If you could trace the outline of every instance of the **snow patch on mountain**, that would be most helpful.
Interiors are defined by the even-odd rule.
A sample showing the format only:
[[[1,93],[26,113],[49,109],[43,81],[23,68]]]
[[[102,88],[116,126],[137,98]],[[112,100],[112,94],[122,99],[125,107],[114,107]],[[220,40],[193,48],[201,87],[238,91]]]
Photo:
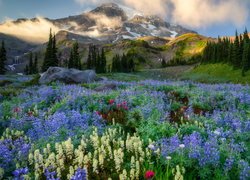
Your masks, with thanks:
[[[142,35],[131,31],[131,28],[127,27],[126,28],[127,32],[128,32],[135,37],[141,37]]]
[[[168,31],[172,33],[171,37],[174,38],[179,34],[175,31]]]
[[[132,18],[137,15],[142,16],[143,16],[143,12],[138,11],[132,8],[122,5],[119,4],[120,8],[124,10],[129,19]]]

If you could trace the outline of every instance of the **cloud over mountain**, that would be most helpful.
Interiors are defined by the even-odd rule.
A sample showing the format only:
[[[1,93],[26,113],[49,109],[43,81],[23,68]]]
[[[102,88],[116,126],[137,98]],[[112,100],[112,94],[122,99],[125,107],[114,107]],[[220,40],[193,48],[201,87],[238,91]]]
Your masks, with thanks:
[[[76,2],[84,6],[100,4],[108,2],[113,2],[125,5],[133,8],[137,10],[142,11],[147,14],[160,15],[165,18],[171,17],[171,20],[176,23],[188,26],[194,28],[204,28],[212,25],[216,23],[232,23],[238,26],[242,25],[246,22],[249,12],[250,1],[246,0],[153,0],[141,0],[137,1],[133,0],[80,0],[73,0]]]
[[[37,17],[36,19],[30,20],[26,20],[24,21],[20,20],[15,22],[10,20],[7,20],[5,23],[1,24],[0,25],[0,32],[5,34],[20,38],[21,39],[29,42],[38,43],[42,43],[47,41],[48,39],[48,34],[51,27],[54,30],[52,31],[56,33],[60,30],[50,22],[45,19],[41,17]]]

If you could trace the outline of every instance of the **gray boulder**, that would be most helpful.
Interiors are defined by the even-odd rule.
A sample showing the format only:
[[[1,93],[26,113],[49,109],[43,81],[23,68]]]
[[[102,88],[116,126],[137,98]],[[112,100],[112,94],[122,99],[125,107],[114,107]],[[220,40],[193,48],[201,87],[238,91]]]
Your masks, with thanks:
[[[82,71],[75,69],[70,69],[59,67],[50,67],[46,72],[42,74],[39,80],[39,83],[42,84],[46,84],[54,81],[58,81],[66,83],[90,83],[95,81],[98,79],[94,70],[88,70]]]
[[[112,83],[110,84],[106,84],[98,87],[94,89],[95,91],[99,92],[103,91],[116,90],[117,89],[117,85]]]

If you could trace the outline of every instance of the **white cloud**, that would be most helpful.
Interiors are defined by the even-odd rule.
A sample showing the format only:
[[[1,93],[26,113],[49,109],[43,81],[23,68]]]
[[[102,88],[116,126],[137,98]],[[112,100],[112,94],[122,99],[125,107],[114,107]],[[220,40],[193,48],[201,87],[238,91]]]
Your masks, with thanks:
[[[171,0],[174,6],[174,8],[172,12],[172,16],[175,21],[181,24],[191,27],[199,28],[200,27],[204,27],[218,23],[231,22],[236,25],[242,25],[246,22],[248,14],[248,10],[243,1],[239,0],[184,0]]]
[[[0,24],[0,32],[6,34],[17,37],[24,40],[29,42],[42,43],[46,42],[48,40],[49,32],[50,28],[52,28],[53,32],[57,33],[60,30],[50,22],[43,18],[39,17],[37,17],[37,21],[33,21],[29,20],[17,23],[15,23],[11,20],[9,19],[4,22],[6,23]]]
[[[249,8],[250,0],[108,0],[73,0],[76,2],[84,6],[95,5],[99,5],[103,3],[110,2],[114,2],[120,4],[126,5],[140,11],[142,11],[147,14],[159,15],[162,17],[167,18],[171,17],[171,20],[176,23],[190,27],[195,28],[207,27],[212,25],[215,23],[225,23],[229,22],[234,24],[238,26],[246,23],[247,18],[249,14]]]

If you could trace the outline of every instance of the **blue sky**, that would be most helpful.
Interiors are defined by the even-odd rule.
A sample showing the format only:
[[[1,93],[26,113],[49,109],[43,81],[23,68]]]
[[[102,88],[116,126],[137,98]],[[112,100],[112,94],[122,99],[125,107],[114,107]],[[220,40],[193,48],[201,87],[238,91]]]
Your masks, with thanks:
[[[51,18],[60,18],[78,14],[96,6],[96,0],[33,0],[0,0],[0,21],[3,22],[7,18],[15,19],[20,18],[31,18],[39,15],[40,16]],[[250,11],[250,0],[202,0],[204,1],[208,1],[208,5],[212,1],[230,1],[237,4],[242,5],[230,14],[231,18],[225,18],[225,20],[219,20],[214,17],[212,12],[208,16],[209,23],[206,23],[206,17],[203,19],[194,19],[191,14],[189,19],[184,17],[189,17],[184,14],[183,18],[179,20],[178,24],[184,25],[184,26],[196,31],[201,34],[208,36],[214,37],[226,35],[233,36],[237,28],[241,33],[246,27],[250,30],[250,20],[248,12]],[[241,7],[248,13],[241,16],[246,16],[243,22],[237,25],[233,20],[234,16],[238,16],[241,12]],[[140,4],[136,4],[131,0],[120,0],[125,2],[127,5],[131,5],[134,7],[138,7],[142,4],[147,4],[146,2],[150,0],[139,0],[136,2],[143,2]],[[223,4],[221,4],[222,8],[220,8],[217,13],[220,14],[222,9],[223,9]],[[171,1],[175,1],[180,2],[185,0],[168,0]],[[156,0],[159,5],[163,0]],[[229,16],[223,12],[221,16]],[[216,2],[210,6],[213,7],[216,5]],[[178,11],[176,17],[179,17]],[[197,22],[201,23],[197,26]],[[205,25],[200,25],[205,22]],[[119,3],[121,1],[114,1]],[[195,13],[194,17],[198,15]],[[155,8],[159,8],[156,5]],[[192,24],[191,21],[195,21]],[[102,0],[97,2],[100,3]],[[245,3],[244,5],[240,3]],[[180,7],[178,4],[176,6]],[[206,14],[203,15],[206,16]]]

